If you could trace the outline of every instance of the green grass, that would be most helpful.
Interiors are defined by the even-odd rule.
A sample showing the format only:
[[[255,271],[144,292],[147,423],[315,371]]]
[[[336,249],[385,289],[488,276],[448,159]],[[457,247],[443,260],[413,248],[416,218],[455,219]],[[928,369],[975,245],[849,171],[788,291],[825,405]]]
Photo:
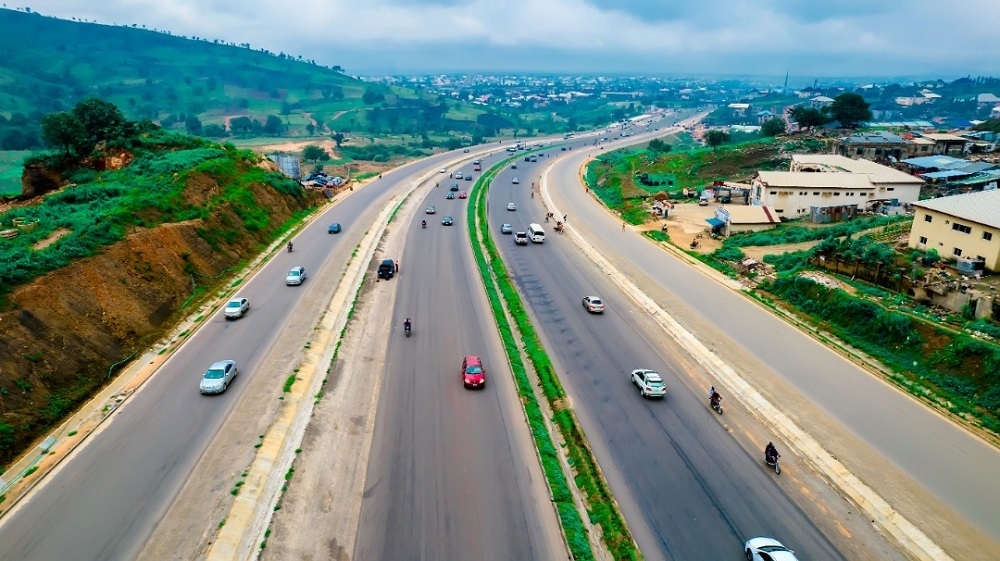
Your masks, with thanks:
[[[7,196],[17,196],[21,194],[21,177],[23,169],[23,159],[31,153],[27,151],[0,151],[0,197]]]
[[[292,373],[285,381],[283,385],[283,393],[289,393],[293,385],[297,379],[296,375]]]

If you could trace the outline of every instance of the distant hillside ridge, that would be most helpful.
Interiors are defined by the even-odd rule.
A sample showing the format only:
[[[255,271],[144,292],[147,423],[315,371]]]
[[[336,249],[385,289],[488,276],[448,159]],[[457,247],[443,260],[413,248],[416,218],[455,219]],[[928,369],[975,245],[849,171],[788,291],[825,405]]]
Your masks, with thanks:
[[[79,100],[96,96],[118,105],[130,120],[150,119],[166,128],[214,138],[230,136],[288,136],[341,133],[439,131],[456,129],[453,119],[443,118],[449,106],[430,94],[420,94],[406,89],[367,83],[343,74],[338,66],[324,67],[281,52],[277,54],[212,40],[180,37],[136,27],[114,26],[58,19],[29,12],[0,9],[0,150],[23,150],[43,148],[38,124],[45,114],[69,110]],[[475,112],[467,116],[475,126]]]

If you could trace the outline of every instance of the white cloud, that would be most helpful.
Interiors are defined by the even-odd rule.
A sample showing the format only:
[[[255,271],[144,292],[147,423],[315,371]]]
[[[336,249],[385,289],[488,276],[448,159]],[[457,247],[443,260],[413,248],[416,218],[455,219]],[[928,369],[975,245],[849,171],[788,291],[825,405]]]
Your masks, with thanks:
[[[27,3],[44,14],[126,24],[135,23],[181,35],[223,39],[316,59],[324,63],[338,63],[342,53],[351,53],[352,66],[376,65],[389,59],[400,67],[460,66],[476,59],[483,69],[493,66],[517,67],[510,54],[537,51],[539,56],[522,61],[525,69],[585,68],[588,60],[600,61],[602,72],[617,61],[624,71],[640,67],[652,72],[720,72],[743,73],[779,68],[815,74],[842,72],[891,74],[918,73],[982,74],[1000,72],[1000,57],[995,57],[993,22],[1000,21],[1000,1],[980,0],[946,3],[933,0],[915,0],[887,5],[858,0],[822,3],[807,0],[701,0],[674,6],[660,0],[365,0],[360,2],[343,0],[101,0],[46,0]],[[365,52],[372,52],[373,60],[365,61]]]

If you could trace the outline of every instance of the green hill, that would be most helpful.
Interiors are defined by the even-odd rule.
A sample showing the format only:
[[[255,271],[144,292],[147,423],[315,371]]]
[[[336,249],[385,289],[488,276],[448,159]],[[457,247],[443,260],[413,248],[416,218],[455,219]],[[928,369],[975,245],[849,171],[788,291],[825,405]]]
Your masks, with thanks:
[[[366,83],[340,73],[338,67],[328,68],[282,53],[276,54],[212,40],[179,37],[134,27],[111,26],[63,20],[32,13],[0,9],[0,150],[20,150],[42,148],[38,124],[45,113],[70,110],[77,101],[94,96],[113,102],[132,120],[150,119],[166,127],[211,137],[236,136],[307,136],[336,130],[345,133],[416,133],[460,131],[476,135],[481,109],[450,111],[455,105],[409,90]]]

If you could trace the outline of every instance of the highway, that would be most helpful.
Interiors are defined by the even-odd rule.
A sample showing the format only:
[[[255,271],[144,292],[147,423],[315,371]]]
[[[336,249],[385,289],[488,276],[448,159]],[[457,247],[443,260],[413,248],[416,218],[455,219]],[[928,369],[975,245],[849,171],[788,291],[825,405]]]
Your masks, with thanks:
[[[535,178],[544,159],[535,165],[519,161],[517,170],[508,169],[499,174],[489,194],[489,218],[501,254],[532,313],[557,366],[603,469],[617,473],[611,485],[646,559],[725,559],[738,555],[746,538],[759,535],[795,537],[782,541],[809,559],[845,559],[776,483],[774,473],[763,470],[713,418],[715,414],[706,407],[706,398],[683,390],[671,358],[659,340],[666,336],[648,327],[637,309],[568,241],[543,222],[543,206],[531,194],[531,181],[516,185],[511,182],[514,176]],[[630,369],[642,367],[659,370],[668,387],[668,397],[661,401],[643,400],[629,380]],[[500,223],[511,222],[516,230],[525,230],[529,222],[540,222],[547,230],[546,243],[515,247],[511,236],[498,235]],[[609,306],[604,315],[589,315],[580,302],[583,295],[599,294]],[[505,211],[508,202],[515,202],[518,211]],[[570,213],[569,224],[579,219]]]
[[[385,204],[415,175],[441,166],[458,155],[453,152],[435,156],[404,166],[346,197],[295,238],[295,253],[280,252],[240,289],[239,295],[249,297],[252,308],[243,319],[226,322],[220,309],[101,428],[26,499],[0,521],[0,559],[26,561],[133,559],[136,555],[250,382],[260,375],[279,388],[284,373],[258,371],[256,367],[272,347],[278,335],[299,329],[305,341],[325,303],[316,287],[336,285],[359,240]],[[211,397],[199,395],[198,382],[209,363],[226,358],[238,361],[239,375],[226,393]],[[286,287],[284,281],[285,273],[294,265],[305,266],[310,278],[300,287]],[[345,232],[333,237],[326,232],[329,222],[342,222]]]
[[[550,193],[559,211],[569,214],[571,226],[630,279],[709,345],[731,355],[752,357],[753,363],[733,365],[762,380],[771,374],[795,390],[797,395],[768,394],[774,404],[809,402],[821,417],[829,416],[837,431],[856,435],[857,444],[838,449],[836,437],[823,443],[854,472],[877,490],[908,493],[915,484],[994,540],[1000,537],[1000,487],[994,481],[1000,470],[1000,451],[822,345],[811,338],[637,234],[622,231],[621,221],[583,192],[577,174],[588,155],[578,151],[555,165],[549,178]],[[613,296],[615,289],[602,282],[573,244],[559,240],[518,253],[513,247],[504,253],[562,363],[571,374],[566,381],[582,409],[594,411],[586,416],[599,425],[587,428],[592,438],[607,441],[610,449],[621,449],[614,461],[619,469],[650,460],[654,452],[623,442],[611,432],[619,423],[607,421],[615,415],[634,420],[647,411],[667,428],[670,441],[664,453],[669,458],[677,448],[678,428],[688,418],[692,437],[701,434],[698,411],[689,411],[703,396],[677,396],[666,405],[629,402],[626,410],[611,408],[633,391],[628,386],[613,388],[601,380],[611,374],[621,379],[624,366],[659,363],[642,333],[632,328],[634,313],[629,302]],[[586,318],[577,299],[591,290],[612,300],[608,318]],[[826,431],[816,419],[797,419],[807,430]],[[752,457],[729,474],[752,472]],[[886,460],[898,471],[900,478],[880,465]],[[919,513],[920,494],[908,508]],[[574,356],[573,348],[586,351],[584,361]],[[722,448],[724,444],[710,437],[707,442]],[[641,487],[640,499],[645,500],[649,488]],[[713,462],[696,462],[700,471]],[[607,352],[614,360],[601,362]],[[610,432],[595,437],[593,430]],[[794,409],[785,410],[795,419]]]
[[[467,199],[445,199],[450,183],[458,183],[465,192],[474,182],[440,175],[441,188],[432,188],[411,219],[404,222],[406,240],[399,277],[380,283],[377,290],[396,290],[393,325],[376,421],[354,558],[360,561],[427,559],[448,560],[560,559],[566,556],[554,510],[550,503],[507,363],[470,249],[466,215]],[[485,390],[464,389],[460,366],[464,355],[480,355],[488,372]],[[404,338],[401,325],[406,317],[413,318],[413,336]],[[445,215],[453,216],[453,226],[441,225]],[[437,214],[425,214],[424,209],[433,203]],[[454,169],[471,172],[471,163]],[[499,156],[484,159],[484,168]],[[420,220],[429,222],[426,230],[421,229]]]

